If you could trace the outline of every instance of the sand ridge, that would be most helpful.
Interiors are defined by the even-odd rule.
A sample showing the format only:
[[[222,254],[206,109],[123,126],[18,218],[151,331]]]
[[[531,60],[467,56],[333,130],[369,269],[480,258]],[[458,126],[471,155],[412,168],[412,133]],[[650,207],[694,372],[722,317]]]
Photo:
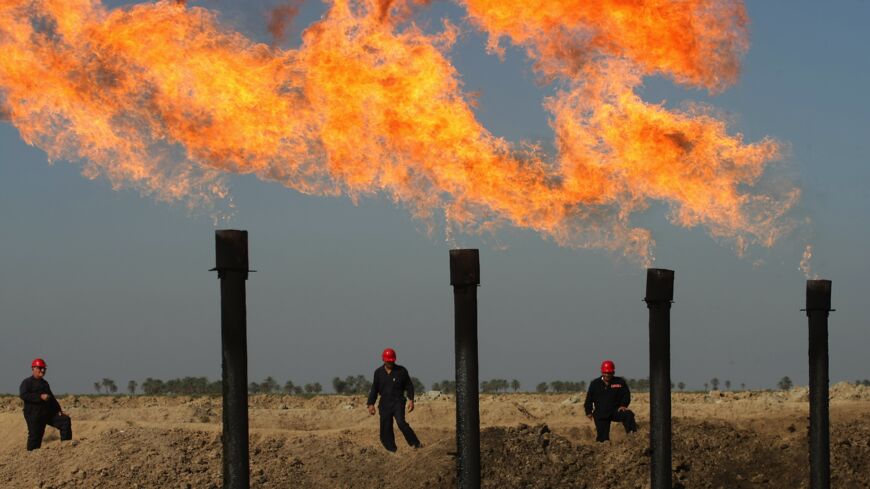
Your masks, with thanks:
[[[26,432],[18,397],[0,396],[0,488],[220,488],[221,479],[221,401],[220,397],[68,396],[59,399],[74,420],[74,442],[60,444],[56,430],[48,429],[43,449],[29,453],[23,450]],[[422,395],[408,419],[426,446],[414,451],[400,442],[398,454],[388,453],[379,446],[377,418],[365,413],[365,397],[324,395],[315,397],[260,395],[250,397],[251,486],[259,488],[306,488],[455,487],[455,418],[453,398],[442,394]],[[648,395],[636,393],[632,407],[639,417],[640,433],[627,436],[618,425],[613,427],[611,443],[595,444],[593,425],[583,415],[582,394],[514,394],[481,395],[481,441],[483,488],[644,488],[649,480]],[[741,487],[808,488],[806,388],[782,392],[738,392],[674,393],[673,475],[676,487],[737,488]],[[870,488],[870,388],[839,383],[831,388],[831,451],[833,487]]]

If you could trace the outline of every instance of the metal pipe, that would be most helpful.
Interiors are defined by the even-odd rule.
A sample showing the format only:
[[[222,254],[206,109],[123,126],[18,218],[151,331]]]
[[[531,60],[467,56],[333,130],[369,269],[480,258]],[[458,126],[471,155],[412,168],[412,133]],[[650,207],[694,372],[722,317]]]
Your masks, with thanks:
[[[480,282],[479,253],[477,249],[450,249],[450,272],[451,284],[454,288],[455,322],[456,417],[457,463],[457,480],[459,489],[480,489],[480,436],[478,378],[477,296],[476,292]]]
[[[665,269],[648,269],[645,301],[649,310],[650,412],[651,480],[651,489],[672,489],[672,441],[670,383],[670,311],[673,295],[674,271]]]
[[[217,230],[215,235],[216,243],[216,270],[220,280],[221,302],[221,321],[223,420],[222,444],[223,448],[223,489],[249,489],[249,453],[246,332],[246,293],[245,282],[248,277],[248,231],[230,230]]]
[[[828,318],[831,307],[831,292],[832,282],[828,280],[806,280],[806,311],[809,329],[809,372],[810,432],[809,448],[811,489],[828,489],[830,485],[829,398]]]

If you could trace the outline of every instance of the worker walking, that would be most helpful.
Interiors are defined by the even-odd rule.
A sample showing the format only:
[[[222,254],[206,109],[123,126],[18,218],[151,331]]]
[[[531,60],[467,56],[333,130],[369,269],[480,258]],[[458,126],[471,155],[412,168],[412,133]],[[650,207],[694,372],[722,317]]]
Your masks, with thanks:
[[[396,359],[396,352],[391,348],[386,348],[382,354],[383,365],[374,372],[374,378],[367,402],[368,410],[371,416],[375,414],[375,402],[379,394],[381,398],[377,408],[380,414],[380,439],[385,448],[394,453],[397,449],[394,436],[393,425],[393,418],[408,443],[413,448],[421,448],[422,446],[414,431],[405,420],[406,395],[407,391],[407,408],[409,413],[414,410],[414,387],[407,369],[395,363]]]
[[[48,383],[44,378],[46,370],[46,363],[42,358],[37,358],[32,361],[32,376],[23,380],[20,386],[20,397],[24,402],[24,416],[28,427],[27,450],[29,451],[40,448],[47,424],[60,430],[60,441],[72,440],[71,418],[63,412],[58,402],[52,392]]]
[[[601,363],[601,376],[590,382],[584,405],[586,416],[594,421],[597,433],[596,441],[601,442],[609,440],[610,426],[611,422],[621,422],[627,433],[637,432],[637,426],[634,413],[628,409],[630,402],[630,391],[625,379],[615,376],[615,363],[609,359]]]

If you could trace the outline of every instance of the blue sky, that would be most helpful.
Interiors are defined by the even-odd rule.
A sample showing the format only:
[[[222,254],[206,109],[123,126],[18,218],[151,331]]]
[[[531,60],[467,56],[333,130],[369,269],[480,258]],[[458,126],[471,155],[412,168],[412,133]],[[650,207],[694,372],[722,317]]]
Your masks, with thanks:
[[[723,110],[750,142],[768,135],[788,144],[787,158],[771,172],[794,180],[805,193],[794,215],[813,221],[770,249],[754,249],[743,259],[700,229],[679,229],[666,222],[664,207],[656,206],[638,218],[656,237],[656,266],[676,269],[675,302],[672,312],[672,379],[698,388],[713,377],[753,387],[769,387],[786,374],[799,384],[806,382],[806,319],[802,312],[805,277],[797,268],[805,243],[814,244],[813,271],[834,281],[830,341],[832,381],[870,378],[870,325],[864,308],[870,236],[866,222],[870,204],[870,60],[869,1],[845,0],[832,4],[804,1],[749,1],[751,43],[738,84],[718,96],[676,87],[663,79],[648,79],[642,93],[648,101],[705,101]],[[218,281],[212,272],[214,224],[206,213],[159,203],[129,190],[114,191],[107,181],[83,179],[78,164],[48,163],[45,153],[22,142],[14,126],[0,122],[0,392],[14,392],[34,356],[45,356],[55,391],[86,392],[103,376],[125,386],[126,380],[201,375],[216,379],[220,373]],[[453,376],[452,294],[448,274],[448,243],[384,197],[362,199],[357,206],[345,198],[312,197],[251,177],[230,178],[237,214],[226,226],[250,231],[253,274],[248,284],[249,373],[252,381],[271,375],[281,381],[328,383],[333,376],[371,374],[385,345],[397,348],[400,362],[427,384]],[[481,248],[482,285],[479,291],[481,378],[518,378],[527,389],[542,381],[591,379],[602,358],[613,358],[622,376],[647,376],[647,313],[643,301],[645,270],[605,252],[563,249],[529,231],[505,229],[494,238],[459,237],[460,246]],[[504,62],[485,53],[483,39],[469,27],[451,54],[468,91],[480,91],[478,117],[494,133],[513,140],[530,139],[550,144],[551,132],[540,103],[549,90],[538,86],[529,65],[517,50],[509,50]],[[264,13],[278,2],[218,0],[203,4],[221,11],[223,21],[252,38],[266,42]],[[287,45],[324,7],[307,1]],[[461,11],[449,2],[435,2],[424,16],[449,15],[461,23]]]

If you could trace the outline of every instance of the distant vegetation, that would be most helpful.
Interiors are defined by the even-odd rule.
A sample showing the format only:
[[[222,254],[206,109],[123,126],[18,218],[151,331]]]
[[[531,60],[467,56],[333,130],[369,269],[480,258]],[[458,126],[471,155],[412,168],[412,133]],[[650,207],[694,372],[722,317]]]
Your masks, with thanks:
[[[205,377],[187,377],[172,379],[166,381],[149,377],[140,383],[134,380],[127,381],[126,391],[130,396],[140,392],[148,395],[220,395],[222,391],[221,380],[210,381]],[[271,375],[259,382],[251,382],[248,387],[249,394],[264,394],[313,395],[323,393],[323,386],[318,382],[297,385],[291,379],[281,384]],[[332,386],[335,393],[346,395],[367,395],[371,387],[371,380],[363,375],[350,375],[343,378],[337,377],[332,378]],[[588,386],[586,381],[556,380],[537,384],[534,390],[539,393],[562,393],[585,392]],[[479,391],[485,393],[519,392],[522,384],[516,379],[491,379],[480,382]],[[115,394],[119,391],[118,385],[113,379],[105,378],[92,384],[97,394]],[[649,378],[634,379],[629,378],[625,380],[632,391],[648,392],[650,387]],[[431,390],[452,394],[456,392],[456,382],[452,380],[442,380],[431,385]],[[789,390],[794,386],[793,381],[786,375],[778,381],[776,387],[780,390]],[[715,377],[703,384],[704,390],[718,389],[720,381]],[[412,377],[415,392],[420,393],[425,391],[425,385],[417,377]],[[683,391],[687,388],[685,382],[671,383],[671,388]],[[870,379],[856,380],[852,383],[857,386],[870,386]],[[722,384],[726,390],[731,390],[732,382],[726,379]],[[740,390],[746,390],[746,383],[740,383]]]
[[[95,390],[99,393],[103,391],[108,394],[111,393],[113,394],[117,392],[118,388],[114,381],[112,379],[104,378],[99,382],[95,382],[94,385]]]
[[[147,395],[187,395],[220,394],[222,391],[222,385],[220,381],[209,382],[206,377],[186,377],[165,381],[148,377],[141,385],[143,393]]]
[[[332,385],[335,392],[339,394],[368,394],[372,384],[365,376],[361,375],[355,376],[348,376],[343,380],[338,377],[333,378]]]
[[[138,392],[148,395],[220,395],[222,391],[222,384],[220,380],[210,381],[205,377],[186,377],[167,380],[157,379],[149,377],[140,384],[134,380],[130,380],[127,385],[127,391],[130,395],[134,395]],[[296,386],[293,382],[288,380],[282,387],[273,377],[269,376],[260,382],[251,382],[248,386],[248,392],[252,394],[275,393],[284,393],[293,395],[306,394],[317,394],[322,392],[322,387],[320,383],[312,383]],[[103,382],[94,383],[95,390],[99,393],[115,393],[117,389],[116,384],[110,379],[103,379]]]
[[[568,381],[559,380],[555,381],[552,381],[548,383],[544,382],[541,383],[536,386],[536,391],[540,393],[550,392],[557,393],[578,392],[582,392],[586,391],[587,381],[581,381],[577,382],[573,381]]]
[[[432,391],[438,391],[449,394],[452,394],[456,392],[456,382],[449,380],[444,380],[440,382],[436,382],[432,384]]]
[[[507,380],[503,379],[493,379],[489,380],[480,382],[480,392],[485,393],[495,393],[504,391],[506,392],[510,388],[510,384]]]
[[[348,395],[354,394],[365,395],[369,393],[373,383],[366,377],[362,375],[348,376],[343,379],[337,377],[333,378],[332,383],[333,388],[336,393]],[[410,377],[416,393],[421,393],[425,391],[425,385],[417,377]]]

